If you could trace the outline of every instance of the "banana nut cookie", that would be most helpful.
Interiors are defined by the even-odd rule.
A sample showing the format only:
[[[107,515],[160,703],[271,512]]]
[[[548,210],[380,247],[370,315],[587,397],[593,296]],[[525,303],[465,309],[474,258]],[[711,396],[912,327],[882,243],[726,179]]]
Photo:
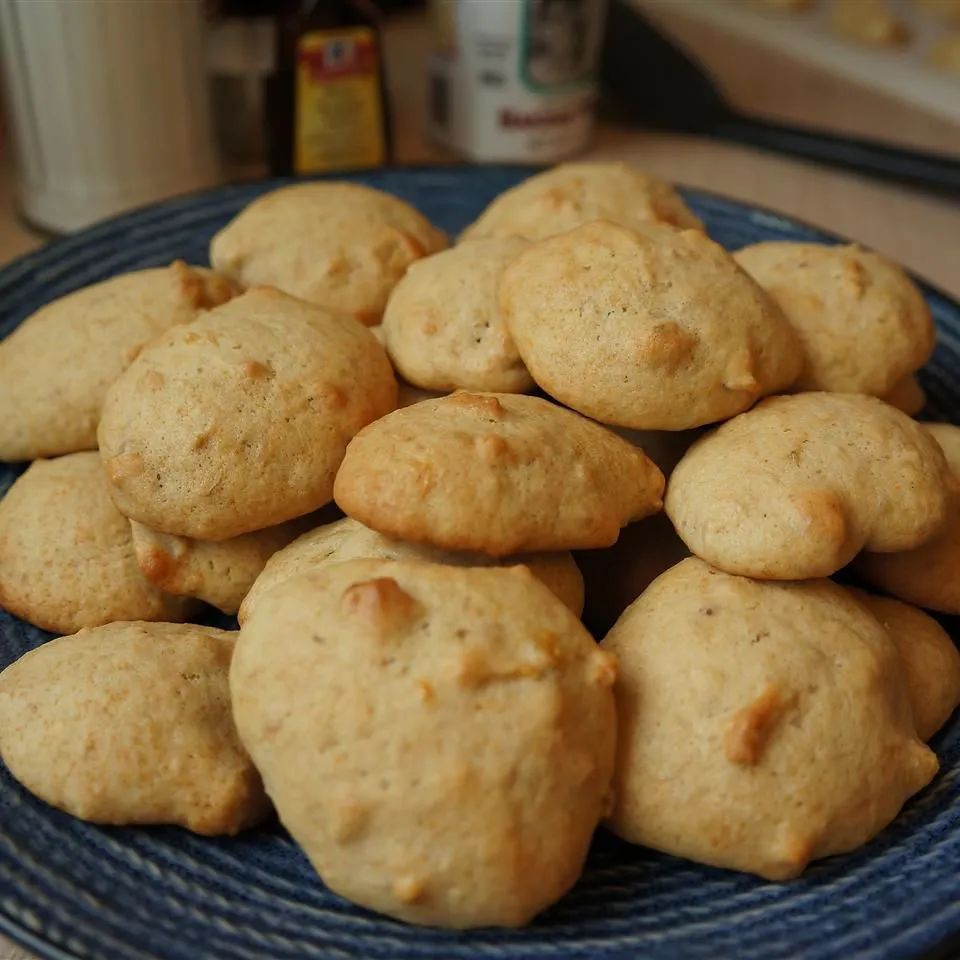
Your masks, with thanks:
[[[445,395],[446,391],[439,391],[427,390],[408,383],[397,377],[398,391],[397,407],[407,406],[425,399],[430,399]],[[385,346],[385,338],[382,323],[368,328],[380,344]]]
[[[744,248],[734,255],[738,263],[775,299],[799,335],[806,355],[806,365],[795,385],[796,389],[859,393],[884,397],[928,360],[934,348],[935,332],[930,312],[920,291],[897,264],[882,256],[855,246],[835,246],[815,243],[763,242]]]
[[[70,454],[53,460],[37,460],[20,476],[0,502],[0,607],[40,627],[61,634],[118,620],[184,620],[196,603],[164,593],[142,576],[134,557],[129,523],[118,511],[109,497],[98,454],[94,451]]]
[[[399,374],[410,383],[428,389],[448,392],[457,388],[523,393],[534,385],[507,330],[497,302],[497,288],[503,268],[529,244],[517,237],[502,237],[463,243],[414,263],[393,290],[384,313],[382,328],[385,346]]]
[[[960,426],[943,423],[922,425],[934,438],[945,453],[952,476],[953,494],[946,524],[937,534],[913,549],[895,553],[864,552],[857,558],[856,567],[859,574],[868,583],[903,600],[944,613],[960,614]]]
[[[608,807],[614,752],[613,658],[601,652],[575,616],[525,568],[459,568],[416,561],[353,560],[289,579],[264,596],[242,629],[229,675],[235,720],[282,821],[331,889],[359,904],[405,921],[455,928],[521,925],[565,893],[578,878],[596,823]]]
[[[380,559],[419,560],[447,565],[471,567],[524,565],[578,617],[582,613],[584,600],[584,582],[576,563],[568,551],[525,554],[496,560],[483,554],[446,551],[427,546],[390,539],[349,517],[306,532],[270,558],[248,592],[240,608],[239,621],[243,624],[263,595],[279,584],[306,571],[353,559]]]
[[[605,423],[648,430],[681,430],[728,418],[750,407],[759,397],[788,387],[798,376],[803,357],[795,333],[773,300],[739,267],[725,250],[698,230],[680,230],[660,224],[639,224],[631,229],[600,220],[534,244],[507,266],[500,283],[500,304],[519,353],[537,384],[564,404]]]
[[[643,452],[601,426],[539,398],[522,395],[460,392],[398,410],[360,432],[351,442],[335,482],[335,500],[345,513],[391,538],[433,545],[444,549],[480,552],[498,556],[524,552],[608,546],[616,540],[622,525],[660,510],[664,476]]]
[[[106,824],[177,824],[204,835],[233,834],[264,819],[270,808],[259,776],[238,739],[231,713],[227,674],[237,634],[208,627],[163,623],[117,622],[53,640],[25,654],[0,674],[0,754],[14,777],[38,798],[80,819]]]
[[[0,460],[27,460],[96,448],[97,426],[107,388],[133,360],[143,345],[173,325],[193,320],[204,311],[227,301],[233,293],[231,283],[211,272],[176,261],[168,267],[138,271],[114,277],[59,298],[31,315],[0,343]]]
[[[862,548],[887,553],[916,547],[936,534],[949,518],[951,477],[942,452],[928,432],[903,413],[871,396],[812,392],[767,399],[752,410],[724,424],[695,443],[673,471],[666,496],[666,510],[681,537],[694,554],[728,572],[765,579],[803,579],[829,575],[849,563]]]
[[[278,188],[256,199],[212,238],[209,255],[214,268],[243,286],[269,285],[369,325],[378,324],[391,289],[415,260],[446,247],[446,237],[409,204],[380,190],[345,182],[312,182]]]
[[[671,185],[626,163],[565,163],[533,176],[495,198],[477,220],[462,233],[461,240],[471,240],[497,236],[520,236],[534,241],[565,232],[587,222],[603,219],[629,226],[649,222],[670,224],[678,227],[702,229],[702,224],[686,205]]]
[[[960,702],[960,654],[948,633],[932,617],[915,607],[891,598],[878,596],[855,590],[854,594],[887,630],[900,654],[917,734],[923,740],[929,740],[943,725]]]
[[[227,615],[236,615],[241,603],[269,559],[314,524],[316,515],[311,514],[281,524],[220,541],[204,541],[157,532],[135,521],[129,521],[137,564],[145,577],[167,593],[198,598],[216,607]]]
[[[206,540],[220,540],[274,525],[317,509],[331,499],[334,476],[350,438],[362,427],[396,407],[397,388],[387,356],[372,334],[358,323],[269,288],[254,288],[191,324],[170,330],[147,347],[109,390],[99,431],[100,448],[113,499],[123,514],[157,531]]]
[[[663,573],[624,614],[601,645],[619,661],[615,692],[618,716],[618,750],[614,787],[615,804],[609,823],[623,838],[682,857],[780,880],[799,875],[811,860],[855,849],[872,838],[892,820],[906,800],[930,781],[938,767],[936,756],[917,738],[898,652],[883,626],[847,591],[825,579],[787,584],[759,582],[725,574],[692,557]]]

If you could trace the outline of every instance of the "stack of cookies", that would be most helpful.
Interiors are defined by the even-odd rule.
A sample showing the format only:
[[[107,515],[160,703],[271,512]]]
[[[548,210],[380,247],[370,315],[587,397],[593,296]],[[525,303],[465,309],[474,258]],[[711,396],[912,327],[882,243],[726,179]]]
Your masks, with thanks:
[[[58,635],[0,674],[0,753],[14,777],[44,801],[97,824],[173,823],[203,834],[236,833],[276,813],[330,888],[360,905],[409,922],[461,928],[524,924],[575,884],[598,823],[634,843],[779,881],[798,875],[811,860],[854,849],[873,838],[938,770],[928,741],[960,702],[960,655],[939,623],[914,605],[960,614],[960,427],[912,421],[925,402],[914,375],[933,351],[934,329],[921,294],[897,265],[859,248],[764,242],[731,255],[714,242],[671,186],[621,164],[569,164],[533,177],[495,200],[454,244],[404,201],[352,183],[305,183],[264,194],[212,239],[212,271],[179,263],[112,279],[47,305],[0,345],[0,459],[35,459],[0,504],[0,605]],[[201,625],[210,606],[239,619],[239,632]],[[888,596],[864,592],[828,579],[844,569]]]

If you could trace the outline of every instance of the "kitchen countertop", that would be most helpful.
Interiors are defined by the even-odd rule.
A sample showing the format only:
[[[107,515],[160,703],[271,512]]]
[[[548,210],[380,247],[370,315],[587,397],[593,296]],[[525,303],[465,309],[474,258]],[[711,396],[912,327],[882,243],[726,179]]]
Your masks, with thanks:
[[[680,184],[701,188],[765,206],[851,238],[891,256],[931,283],[960,298],[960,204],[932,195],[705,138],[640,129],[608,121],[600,124],[594,144],[585,156],[591,159],[622,159]],[[422,69],[394,69],[389,76],[396,138],[396,157],[400,164],[457,163],[457,157],[429,142],[422,135],[426,85]],[[42,246],[46,239],[22,223],[16,213],[14,174],[8,157],[0,161],[0,264]],[[422,15],[412,14],[391,19],[386,35],[388,64],[423,64],[427,40]],[[0,937],[0,960],[30,960],[32,955]],[[879,108],[872,120],[876,136],[882,136],[889,117]],[[822,97],[822,88],[818,91],[825,125],[829,125],[832,97]],[[860,116],[860,127],[870,132],[870,110]]]

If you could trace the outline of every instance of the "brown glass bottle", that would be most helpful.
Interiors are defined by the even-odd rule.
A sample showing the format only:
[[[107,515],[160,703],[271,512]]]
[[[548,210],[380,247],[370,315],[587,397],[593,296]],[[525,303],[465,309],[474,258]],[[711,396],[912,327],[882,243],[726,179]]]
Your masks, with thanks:
[[[367,0],[304,0],[283,3],[277,17],[277,69],[270,83],[267,118],[270,168],[274,175],[303,174],[381,166],[390,161],[390,123],[386,95],[379,15],[375,6]]]

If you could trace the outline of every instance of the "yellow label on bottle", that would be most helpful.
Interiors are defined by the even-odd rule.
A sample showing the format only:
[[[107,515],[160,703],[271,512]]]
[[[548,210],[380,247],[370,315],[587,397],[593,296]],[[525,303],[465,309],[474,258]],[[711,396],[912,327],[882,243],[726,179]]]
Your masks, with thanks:
[[[387,160],[383,129],[383,110],[379,81],[379,55],[376,33],[368,28],[348,29],[310,32],[301,38],[297,49],[294,146],[294,164],[297,174],[330,170],[378,166]]]

